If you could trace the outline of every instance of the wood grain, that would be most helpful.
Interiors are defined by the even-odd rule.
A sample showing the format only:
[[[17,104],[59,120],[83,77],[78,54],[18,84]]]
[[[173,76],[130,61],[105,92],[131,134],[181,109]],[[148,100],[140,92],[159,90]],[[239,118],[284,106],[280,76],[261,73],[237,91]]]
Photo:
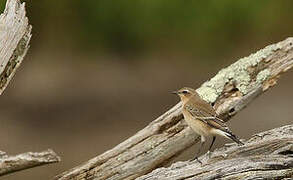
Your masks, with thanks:
[[[108,179],[112,180],[133,179],[146,174],[159,167],[163,164],[169,161],[172,157],[176,156],[189,147],[198,142],[199,138],[185,125],[181,111],[181,104],[179,103],[131,137],[110,150],[80,165],[57,176],[56,179]],[[289,38],[278,43],[270,45],[247,57],[240,59],[228,67],[221,70],[212,78],[201,86],[197,90],[201,97],[208,102],[213,104],[218,114],[226,121],[227,121],[251,102],[258,96],[276,84],[278,77],[293,66],[293,38]]]
[[[60,157],[53,151],[49,149],[49,150],[44,151],[40,152],[29,152],[17,155],[13,155],[13,156],[7,154],[3,152],[0,153],[0,176],[1,176],[18,171],[30,168],[47,164],[59,162],[60,161]]]
[[[26,15],[25,7],[25,3],[22,3],[18,0],[7,0],[6,5],[4,12],[0,16],[0,94],[2,94],[22,62],[25,56],[28,49],[31,36],[31,31],[32,27],[29,24]],[[0,176],[4,175],[25,169],[34,167],[50,163],[60,162],[60,158],[51,150],[41,152],[29,152],[14,156],[8,155],[4,152],[0,152]]]
[[[0,96],[7,86],[14,75],[16,71],[22,62],[26,53],[28,49],[31,36],[31,31],[32,27],[28,23],[28,19],[26,16],[25,3],[21,3],[17,0],[7,0],[6,6],[4,12],[0,16]]]
[[[137,180],[152,180],[156,179],[160,180],[169,179],[175,180],[184,179],[199,179],[203,180],[222,179],[276,179],[293,178],[293,125],[286,126],[274,129],[254,135],[254,137],[247,141],[245,145],[239,147],[236,144],[218,149],[210,154],[211,155],[206,154],[201,157],[202,165],[196,161],[190,162],[178,162],[171,165],[173,166],[166,168],[159,168],[144,176],[137,178]]]

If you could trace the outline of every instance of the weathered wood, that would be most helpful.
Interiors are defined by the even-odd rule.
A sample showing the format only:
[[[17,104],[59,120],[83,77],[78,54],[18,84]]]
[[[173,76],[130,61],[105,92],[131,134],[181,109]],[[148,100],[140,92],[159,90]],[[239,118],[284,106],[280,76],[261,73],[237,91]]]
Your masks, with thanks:
[[[4,175],[18,171],[30,168],[47,164],[59,162],[60,161],[60,157],[53,151],[49,149],[49,150],[44,151],[40,152],[29,152],[13,156],[10,156],[3,152],[0,153],[0,176]]]
[[[189,179],[199,179],[203,180],[222,179],[267,179],[265,178],[274,179],[281,179],[293,177],[293,125],[290,125],[270,130],[256,135],[240,147],[233,143],[230,147],[225,147],[218,149],[210,154],[211,155],[206,154],[201,157],[202,165],[196,161],[184,162],[178,162],[167,168],[159,168],[144,176],[137,178],[137,180],[159,180],[170,179],[174,180]]]
[[[18,0],[7,0],[6,7],[4,11],[0,16],[0,95],[1,95],[14,75],[17,69],[20,65],[29,47],[29,43],[31,36],[31,25],[28,24],[28,19],[26,16],[25,7],[25,3],[22,3]]]
[[[29,25],[25,10],[25,3],[22,3],[18,0],[7,0],[6,5],[4,12],[0,16],[0,95],[1,95],[14,75],[17,69],[20,65],[28,49],[31,36],[31,25]],[[14,156],[9,156],[2,152],[0,154],[0,176],[17,171],[50,163],[59,162],[60,158],[51,150],[41,152],[37,153],[30,152]]]
[[[179,103],[133,136],[110,150],[56,177],[58,179],[89,179],[93,178],[100,179],[133,179],[149,172],[158,167],[198,141],[197,137],[185,124],[180,110],[181,104]],[[226,121],[250,103],[255,98],[271,87],[276,84],[277,79],[281,73],[285,72],[293,66],[293,38],[289,38],[281,42],[269,46],[247,57],[243,58],[226,68],[221,70],[217,75],[202,85],[197,91],[205,100],[213,104],[218,114]]]

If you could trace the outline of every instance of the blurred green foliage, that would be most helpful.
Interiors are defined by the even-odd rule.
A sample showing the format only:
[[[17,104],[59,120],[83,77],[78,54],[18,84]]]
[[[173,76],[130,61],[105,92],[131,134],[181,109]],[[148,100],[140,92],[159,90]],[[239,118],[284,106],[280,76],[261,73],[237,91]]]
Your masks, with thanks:
[[[196,43],[200,43],[203,49],[215,42],[220,42],[220,44],[229,44],[236,40],[243,40],[250,37],[255,38],[260,34],[268,32],[281,31],[283,26],[290,24],[291,31],[293,23],[289,23],[283,24],[283,22],[290,21],[292,13],[289,7],[293,7],[293,1],[284,1],[262,0],[254,1],[250,0],[246,1],[240,1],[228,0],[224,1],[212,0],[208,1],[200,0],[196,1],[192,0],[139,0],[135,1],[125,0],[88,0],[86,1],[75,1],[76,11],[79,11],[79,20],[81,23],[81,29],[86,39],[94,44],[98,43],[100,46],[123,51],[156,47],[163,45],[174,45],[178,48],[197,47]]]
[[[127,48],[145,48],[145,46],[154,46],[156,42],[163,43],[175,42],[184,45],[189,45],[196,41],[200,41],[200,43],[209,43],[212,41],[222,41],[236,35],[240,36],[244,34],[252,27],[261,28],[258,17],[264,8],[263,1],[232,1],[199,1],[185,0],[181,1],[167,0],[153,0],[149,1],[143,0],[133,1],[125,0],[121,1],[105,0],[90,0],[86,3],[83,1],[76,1],[77,5],[81,11],[80,18],[85,36],[90,40],[94,42],[99,42],[109,47],[117,50]],[[92,34],[97,34],[93,38]],[[202,36],[206,39],[201,40]]]
[[[293,31],[292,14],[293,1],[289,0],[276,1],[272,0],[248,0],[244,1],[226,0],[225,1],[213,0],[208,1],[202,0],[100,0],[35,0],[37,1],[27,0],[28,12],[31,21],[34,26],[34,30],[38,33],[45,33],[49,40],[58,35],[60,43],[64,39],[70,39],[75,46],[87,49],[105,50],[112,52],[133,53],[164,49],[192,51],[196,53],[205,53],[219,51],[224,48],[233,48],[236,42],[249,42],[267,40],[280,40],[291,35]]]
[[[2,0],[0,2],[0,12],[2,13],[5,7],[5,2],[6,1]]]

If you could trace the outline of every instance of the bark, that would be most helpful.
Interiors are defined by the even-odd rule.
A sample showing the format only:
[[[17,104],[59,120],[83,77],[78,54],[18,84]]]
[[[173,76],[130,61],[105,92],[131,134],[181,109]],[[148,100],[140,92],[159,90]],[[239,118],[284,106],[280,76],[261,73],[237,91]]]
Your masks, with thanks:
[[[199,158],[201,159],[202,165],[196,161],[178,162],[167,168],[159,168],[144,176],[138,178],[138,180],[150,180],[156,179],[160,180],[169,179],[175,180],[184,179],[199,179],[203,180],[222,179],[280,179],[293,177],[293,125],[290,125],[270,130],[256,135],[242,146],[240,147],[233,143],[233,145],[221,148],[210,154],[206,154]]]
[[[24,58],[28,49],[31,36],[31,25],[29,25],[25,10],[25,3],[22,3],[18,0],[7,0],[6,5],[4,12],[0,16],[0,95],[1,95],[14,75]],[[14,156],[9,156],[2,152],[0,154],[0,176],[17,171],[50,163],[59,162],[60,158],[51,150],[41,152],[37,153],[30,152]]]
[[[198,141],[200,139],[185,125],[181,111],[181,104],[179,103],[131,137],[110,150],[74,168],[67,171],[56,177],[58,179],[89,179],[93,178],[100,179],[133,179],[148,173],[158,167],[167,162],[173,157],[177,155]],[[217,75],[202,85],[197,91],[203,99],[212,104],[220,116],[226,121],[246,106],[254,99],[272,86],[276,84],[279,75],[291,68],[293,65],[293,38],[287,38],[286,40],[266,47],[247,57],[240,59],[228,67],[219,71]]]
[[[44,151],[40,152],[29,152],[13,156],[8,156],[5,152],[1,152],[0,155],[0,176],[4,175],[18,171],[30,168],[47,164],[59,162],[61,160],[60,159],[55,152],[49,149],[49,150]]]

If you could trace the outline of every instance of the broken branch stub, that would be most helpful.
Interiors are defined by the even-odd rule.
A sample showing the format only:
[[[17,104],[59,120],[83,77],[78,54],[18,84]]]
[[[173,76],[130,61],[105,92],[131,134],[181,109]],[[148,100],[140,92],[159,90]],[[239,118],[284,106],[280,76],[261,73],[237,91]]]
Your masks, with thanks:
[[[0,96],[7,86],[14,75],[17,69],[20,65],[24,58],[28,49],[31,36],[31,25],[28,24],[28,19],[26,16],[25,3],[21,3],[17,0],[7,0],[6,6],[4,12],[0,16]]]
[[[60,162],[60,158],[54,151],[49,149],[49,150],[44,151],[40,152],[29,152],[13,156],[7,154],[3,152],[1,152],[0,159],[0,176],[2,176],[7,174],[16,172],[22,170],[34,167],[52,163]]]

